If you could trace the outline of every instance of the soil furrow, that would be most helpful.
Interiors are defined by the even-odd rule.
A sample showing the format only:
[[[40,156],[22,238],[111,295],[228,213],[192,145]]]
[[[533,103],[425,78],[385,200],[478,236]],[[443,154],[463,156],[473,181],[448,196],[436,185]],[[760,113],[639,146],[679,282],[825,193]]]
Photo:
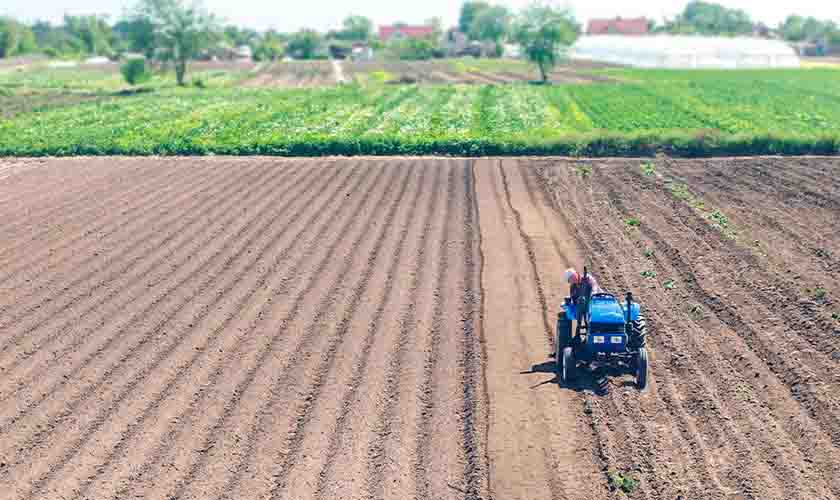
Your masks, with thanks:
[[[132,183],[129,190],[120,189],[121,185],[111,176],[102,179],[104,186],[99,190],[91,190],[88,183],[79,191],[86,196],[71,196],[69,200],[56,206],[28,198],[22,204],[23,214],[10,213],[10,218],[18,223],[3,225],[3,240],[15,243],[0,250],[0,259],[16,260],[22,249],[28,246],[38,248],[49,245],[66,237],[65,226],[75,227],[77,232],[87,234],[98,231],[87,226],[76,227],[71,224],[75,221],[86,223],[98,222],[97,215],[107,212],[121,201],[135,198],[135,193],[142,193],[144,197],[159,194],[164,187],[180,185],[183,180],[184,169],[162,170],[166,175],[142,177],[143,181],[138,183]],[[32,221],[47,222],[33,229]],[[132,177],[146,172],[142,170],[138,172],[131,172]],[[53,238],[44,240],[52,233],[58,232]],[[33,207],[41,208],[40,212],[33,211]],[[6,281],[4,276],[0,282]]]
[[[335,408],[336,416],[325,445],[321,463],[296,464],[296,467],[319,472],[312,497],[319,499],[331,497],[330,487],[348,476],[346,469],[340,476],[336,472],[337,463],[343,449],[349,446],[348,436],[353,430],[353,417],[360,418],[375,412],[369,405],[374,401],[378,401],[383,391],[388,394],[400,395],[399,389],[391,389],[400,383],[400,373],[385,373],[378,364],[371,365],[372,356],[375,363],[386,356],[383,350],[387,348],[387,356],[392,360],[400,349],[410,350],[417,345],[416,339],[392,335],[393,330],[388,324],[400,324],[400,333],[406,330],[407,315],[423,314],[425,297],[421,297],[426,280],[428,267],[433,265],[429,258],[430,235],[434,225],[440,221],[437,215],[443,184],[441,180],[447,165],[441,161],[433,166],[423,166],[424,169],[434,169],[434,177],[429,188],[429,200],[413,247],[403,252],[410,254],[408,264],[401,258],[392,261],[384,288],[384,293],[375,310],[367,328],[361,349],[350,370],[350,380],[340,402]],[[396,317],[400,313],[398,301],[393,299],[405,293],[404,289],[397,293],[394,288],[396,284],[404,286],[404,280],[398,280],[400,264],[410,267],[411,283],[408,287],[409,301],[402,306],[402,321]],[[412,488],[402,486],[400,479],[394,479],[393,489],[402,498],[410,498]],[[406,454],[402,446],[395,446],[392,456],[396,462],[401,462],[400,455]],[[368,394],[368,404],[362,403],[360,394]],[[369,480],[359,482],[357,488],[370,484]],[[418,192],[426,191],[427,187],[421,182]],[[406,224],[404,231],[409,232],[411,227]],[[381,429],[381,425],[375,424],[374,429]],[[380,391],[377,397],[372,396],[376,391]],[[316,435],[316,431],[310,431],[309,435]],[[318,449],[316,443],[309,448]]]
[[[360,246],[374,245],[372,251],[380,247],[385,234],[384,229],[375,241],[367,240],[369,227],[362,230],[345,251],[344,259],[339,261],[341,267],[328,286],[323,288],[326,292],[314,307],[312,319],[300,334],[300,338],[291,341],[290,352],[283,357],[283,367],[274,367],[266,383],[268,393],[253,401],[257,406],[238,427],[246,435],[240,460],[233,470],[244,470],[252,456],[266,456],[262,453],[248,451],[282,438],[261,429],[261,424],[269,415],[273,421],[278,417],[269,413],[275,399],[286,387],[295,387],[286,384],[296,367],[314,355],[309,349],[312,342],[317,340],[318,326],[326,317],[344,287],[343,283],[352,269],[354,257]],[[367,207],[372,192],[366,192],[350,218],[351,222],[343,227],[340,235],[333,244],[293,303],[289,312],[279,323],[276,331],[266,346],[258,352],[258,362],[235,387],[232,400],[237,403],[253,384],[266,360],[276,350],[278,342],[305,309],[312,309],[312,304],[306,300],[316,289],[316,284],[322,279],[328,266],[336,264],[334,257],[349,232],[363,218],[358,216],[363,209],[370,211],[379,206],[396,193],[383,189],[374,203]],[[185,476],[179,479],[167,494],[178,497],[183,495],[187,488],[193,487],[198,475],[204,471],[209,455],[202,455],[191,463]],[[204,441],[204,447],[211,447],[240,408],[236,404],[228,406],[212,425]],[[266,486],[273,490],[291,465],[282,455],[270,457],[272,474]],[[399,172],[403,177],[401,181],[403,194],[409,179],[408,172]],[[288,442],[286,446],[280,447],[277,451],[293,449],[293,442]],[[314,396],[306,399],[307,405],[314,403]],[[397,174],[400,169],[391,167],[392,174]],[[394,198],[392,207],[399,206]],[[221,493],[229,494],[224,486]],[[395,182],[392,176],[387,184]],[[379,176],[387,169],[380,169]],[[237,478],[243,474],[233,474]],[[212,480],[220,480],[214,475]]]
[[[28,372],[35,372],[33,376],[37,376],[38,369],[50,369],[56,364],[69,365],[74,355],[97,356],[106,351],[117,338],[124,345],[128,339],[124,334],[137,322],[144,321],[153,308],[182,285],[202,271],[201,267],[191,272],[184,278],[157,295],[149,295],[150,286],[140,281],[141,278],[154,279],[153,272],[166,272],[166,269],[156,268],[167,263],[167,259],[177,251],[186,253],[174,263],[169,262],[173,272],[158,280],[157,285],[166,285],[166,280],[173,280],[184,269],[183,265],[192,260],[197,253],[209,243],[217,240],[237,219],[237,214],[231,211],[227,219],[212,220],[213,210],[202,214],[212,218],[207,220],[216,223],[221,222],[221,226],[205,240],[192,241],[190,245],[170,244],[172,248],[161,258],[154,261],[151,266],[138,273],[136,277],[132,274],[123,277],[129,281],[129,285],[124,287],[112,286],[107,295],[63,324],[52,329],[42,329],[47,335],[34,350],[36,354],[51,353],[51,357],[47,358],[47,367],[39,367],[36,362],[43,361],[44,356],[30,356],[28,352],[18,353],[14,361],[2,368],[11,376],[20,363],[27,361]],[[131,304],[137,306],[150,298],[154,300],[139,313],[128,316],[126,321],[111,337],[102,334],[102,330],[108,323],[108,316],[115,311],[122,311]],[[137,287],[137,295],[129,297],[108,309],[102,310],[107,302],[115,298],[123,299],[123,293]],[[88,358],[70,374],[64,374],[65,380],[85,368]],[[88,344],[87,340],[93,335],[99,333],[97,340],[105,340],[104,344]],[[34,381],[29,379],[25,382],[15,382],[18,387],[30,385]],[[47,350],[46,346],[57,340],[63,344]],[[273,184],[260,184],[249,187],[252,189],[269,187]],[[16,395],[16,391],[3,394],[3,400]],[[171,234],[167,239],[185,234],[179,231]],[[65,328],[73,328],[73,334],[64,335]],[[235,197],[227,201],[232,206],[237,202]],[[8,383],[12,383],[19,379],[10,377]],[[285,180],[285,176],[280,176],[275,181]],[[241,186],[241,191],[248,187],[247,183]],[[50,389],[46,394],[52,394],[55,389]],[[27,340],[36,340],[29,336]],[[4,423],[0,429],[6,428]],[[220,205],[221,209],[227,205]]]
[[[79,292],[64,303],[57,304],[56,295],[47,295],[37,304],[8,321],[8,325],[13,325],[21,330],[8,337],[0,348],[0,356],[6,353],[12,345],[25,353],[41,347],[36,345],[29,347],[20,345],[22,337],[34,342],[39,341],[31,335],[34,331],[54,332],[47,342],[61,335],[63,329],[76,321],[71,319],[58,326],[47,327],[49,323],[60,321],[63,314],[82,309],[76,316],[77,320],[102,307],[118,294],[124,294],[125,289],[114,285],[121,279],[129,279],[129,276],[146,277],[148,272],[164,264],[181,245],[191,242],[192,234],[186,231],[190,229],[203,230],[205,226],[195,226],[195,219],[206,219],[207,224],[218,222],[207,216],[222,207],[230,206],[244,190],[246,199],[258,187],[263,187],[268,178],[250,179],[246,178],[222,187],[240,186],[236,191],[211,195],[193,208],[183,211],[163,225],[171,231],[162,233],[155,225],[149,233],[143,233],[124,248],[115,252],[105,265],[93,268],[61,288],[59,295],[72,289]],[[149,257],[154,255],[153,249],[164,248],[173,245],[174,250],[161,257],[149,262]],[[80,285],[109,270],[105,276],[94,282],[90,288],[79,291]],[[35,310],[41,317],[32,323],[19,322]],[[84,310],[80,303],[86,299],[91,301]],[[129,252],[135,252],[135,256],[122,262]],[[95,294],[101,290],[107,293],[98,299]],[[113,271],[109,265],[114,263],[121,264]],[[46,304],[55,305],[56,309],[46,309]],[[21,361],[20,353],[12,353],[17,355],[16,360]],[[219,199],[224,200],[225,205],[220,205]],[[160,241],[151,235],[161,236]],[[284,180],[284,176],[272,180]],[[253,181],[259,181],[256,185],[251,185]],[[81,263],[81,270],[86,269]]]
[[[182,346],[189,335],[197,333],[194,325],[200,324],[215,307],[219,303],[238,288],[247,288],[248,292],[234,302],[231,313],[225,315],[223,323],[207,336],[201,339],[202,344],[193,349],[185,346],[192,353],[192,357],[184,363],[174,368],[170,383],[164,387],[163,392],[149,405],[155,409],[175,382],[182,377],[207,350],[210,346],[223,331],[231,317],[241,310],[259,286],[252,288],[248,288],[237,280],[230,280],[216,295],[213,302],[200,308],[199,312],[185,330],[177,336],[173,343],[155,354],[144,364],[140,364],[140,373],[130,378],[126,385],[105,412],[101,412],[94,417],[90,426],[85,429],[77,440],[60,458],[57,462],[49,464],[49,469],[35,480],[29,495],[38,494],[60,469],[64,467],[78,452],[81,447],[107,422],[113,419],[113,415],[118,412],[123,402],[132,401],[129,397],[138,387],[138,383],[160,367],[163,362],[168,360]],[[285,232],[280,228],[280,232],[270,238],[268,243],[261,247],[242,271],[243,274],[248,273],[257,266],[262,258]],[[245,244],[227,262],[233,262],[248,249],[249,245]],[[268,270],[260,270],[262,274],[259,280],[264,280]],[[312,199],[323,196],[323,191],[313,194]],[[125,370],[128,364],[119,362],[118,367]],[[309,209],[308,203],[304,203],[300,210]],[[142,356],[131,356],[131,359],[141,360]],[[266,227],[270,227],[275,218],[267,222]],[[349,181],[350,176],[346,176],[345,181]],[[307,186],[306,192],[312,186]],[[329,178],[334,179],[335,174]],[[116,392],[112,387],[111,392]]]
[[[287,246],[276,253],[272,263],[259,279],[258,283],[249,287],[249,294],[239,304],[251,304],[247,309],[240,306],[208,335],[208,345],[201,350],[210,358],[202,362],[204,370],[214,369],[210,374],[193,373],[190,377],[186,376],[199,358],[198,353],[185,365],[182,372],[171,378],[152,405],[147,406],[139,418],[129,418],[130,424],[117,445],[102,464],[96,467],[97,476],[89,479],[82,488],[84,492],[93,485],[94,480],[103,474],[140,434],[149,418],[158,411],[165,400],[177,402],[183,398],[173,396],[173,391],[181,385],[181,380],[207,380],[201,384],[202,390],[194,394],[187,385],[179,388],[189,391],[191,400],[184,410],[169,418],[157,417],[159,432],[165,432],[143,464],[130,472],[133,477],[147,476],[152,467],[157,464],[193,416],[195,409],[206,407],[206,400],[211,394],[226,369],[230,369],[234,359],[241,356],[246,343],[268,317],[268,313],[274,302],[286,292],[291,278],[287,273],[296,272],[304,263],[312,258],[312,253],[318,249],[327,230],[336,221],[322,210],[318,210],[306,223],[300,224],[300,229]],[[325,199],[337,203],[339,193],[347,189],[347,183],[355,178],[351,174],[330,193],[322,192]],[[307,244],[301,244],[301,236],[312,228],[317,219],[325,219],[320,222],[322,229],[317,233],[310,234]],[[121,487],[116,496],[125,495],[132,484],[120,485],[121,480],[110,479],[111,488]],[[349,188],[352,193],[367,179],[363,176],[356,176],[355,185]],[[294,260],[291,253],[294,249],[302,249],[302,254]],[[166,429],[168,421],[178,422],[174,427]],[[340,204],[329,208],[333,213],[340,209]],[[225,338],[226,332],[235,332],[236,336]],[[214,354],[218,345],[223,355]],[[237,323],[246,323],[245,327],[237,327]],[[143,434],[146,440],[149,434]]]
[[[250,256],[249,242],[260,236],[266,228],[270,227],[274,219],[266,220],[256,231],[252,226],[256,220],[239,221],[246,222],[232,237],[227,239],[206,259],[202,259],[197,268],[191,271],[166,291],[155,297],[152,303],[147,306],[121,327],[117,334],[89,355],[69,374],[63,376],[60,382],[24,408],[18,411],[13,420],[5,422],[0,429],[4,434],[15,423],[53,395],[71,380],[78,378],[80,372],[86,369],[95,358],[105,353],[115,340],[124,337],[127,328],[142,327],[140,320],[146,320],[159,305],[164,304],[170,297],[171,291],[178,289],[190,281],[203,275],[203,281],[193,288],[190,293],[165,314],[163,318],[148,330],[141,330],[141,337],[123,352],[118,350],[114,355],[119,358],[102,371],[98,380],[84,390],[82,397],[70,403],[69,408],[63,408],[62,414],[70,414],[87,397],[93,395],[116,371],[125,370],[124,362],[132,359],[143,349],[150,346],[151,341],[157,337],[154,333],[161,330],[168,322],[174,318],[195,298],[208,291],[209,287],[220,277],[210,271],[215,267],[222,269],[228,268],[247,252]],[[275,207],[271,212],[274,218],[280,217],[279,213],[312,189],[319,177],[317,175],[304,186],[279,210]],[[308,208],[306,204],[318,197],[319,193],[314,193],[302,204],[299,213]],[[214,303],[201,306],[201,312],[195,318],[205,316]],[[232,255],[224,255],[233,244],[240,248]],[[224,288],[215,294],[217,303],[224,296]],[[247,264],[250,269],[257,265],[258,260],[252,260]],[[263,252],[268,251],[271,240],[262,248]],[[216,259],[224,256],[224,261],[215,264]],[[276,239],[282,236],[282,232],[275,234]],[[235,282],[230,282],[226,288],[231,288]],[[126,348],[123,343],[117,348]],[[254,258],[261,256],[258,251]],[[182,336],[175,341],[183,341]],[[137,326],[131,323],[136,320]],[[198,320],[194,319],[192,325]]]

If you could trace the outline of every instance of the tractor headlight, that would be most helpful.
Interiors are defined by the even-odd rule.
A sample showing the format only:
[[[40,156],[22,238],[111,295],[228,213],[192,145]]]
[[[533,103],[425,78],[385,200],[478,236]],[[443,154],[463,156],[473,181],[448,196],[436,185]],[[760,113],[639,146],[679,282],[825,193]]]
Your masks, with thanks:
[[[593,336],[593,343],[597,344],[601,344],[605,343],[605,337],[603,336]]]
[[[610,342],[613,344],[622,344],[623,342],[623,338],[620,336],[614,336],[610,337]]]

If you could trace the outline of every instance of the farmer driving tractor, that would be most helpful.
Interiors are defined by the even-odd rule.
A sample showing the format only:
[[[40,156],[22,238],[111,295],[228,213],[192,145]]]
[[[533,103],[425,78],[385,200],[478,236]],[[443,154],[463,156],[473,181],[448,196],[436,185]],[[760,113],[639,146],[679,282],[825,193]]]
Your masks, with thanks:
[[[570,284],[570,294],[573,302],[576,303],[580,297],[588,297],[594,294],[602,292],[594,276],[588,273],[582,275],[573,268],[569,268],[564,273],[564,280]]]

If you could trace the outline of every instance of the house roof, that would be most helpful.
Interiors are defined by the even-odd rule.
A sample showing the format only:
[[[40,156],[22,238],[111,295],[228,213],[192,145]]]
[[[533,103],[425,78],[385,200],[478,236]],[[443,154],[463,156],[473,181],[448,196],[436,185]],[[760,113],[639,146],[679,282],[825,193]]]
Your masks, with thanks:
[[[600,34],[612,34],[639,35],[648,33],[648,21],[645,17],[637,18],[625,19],[619,17],[611,19],[593,19],[588,22],[587,34],[593,35]]]
[[[434,27],[430,26],[412,26],[403,25],[399,26],[379,26],[379,36],[381,40],[386,40],[398,35],[409,38],[423,38],[434,34]]]

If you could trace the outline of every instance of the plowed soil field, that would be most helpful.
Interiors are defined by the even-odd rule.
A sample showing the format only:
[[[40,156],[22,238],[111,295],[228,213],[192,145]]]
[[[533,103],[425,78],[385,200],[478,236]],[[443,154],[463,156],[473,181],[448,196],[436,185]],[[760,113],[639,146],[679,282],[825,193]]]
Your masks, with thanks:
[[[643,169],[638,160],[413,159],[103,158],[0,161],[0,498],[301,499],[602,499],[839,499],[840,489],[840,241],[840,161],[816,158],[682,161],[660,159]],[[649,315],[652,379],[648,390],[639,393],[629,375],[604,369],[585,370],[573,386],[558,385],[551,358],[554,316],[568,288],[560,281],[564,267],[587,264],[614,293],[632,290]]]

